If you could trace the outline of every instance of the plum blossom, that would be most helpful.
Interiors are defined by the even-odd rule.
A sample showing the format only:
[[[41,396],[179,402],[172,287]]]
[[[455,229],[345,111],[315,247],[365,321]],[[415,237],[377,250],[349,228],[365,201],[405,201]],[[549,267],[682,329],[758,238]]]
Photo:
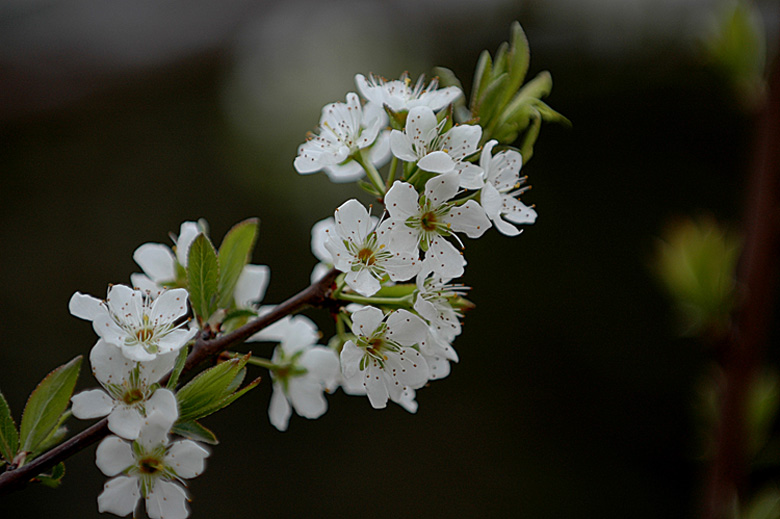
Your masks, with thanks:
[[[413,86],[408,74],[404,72],[400,79],[390,81],[372,74],[367,78],[360,74],[355,75],[356,84],[361,95],[370,102],[382,107],[386,105],[395,112],[406,111],[418,106],[426,106],[435,112],[454,102],[463,92],[457,87],[453,86],[438,89],[438,79],[434,77],[426,87],[422,74]]]
[[[84,391],[72,397],[72,413],[79,419],[91,419],[108,415],[108,427],[115,434],[129,440],[137,438],[145,417],[155,411],[159,411],[169,415],[176,413],[176,399],[172,392],[165,389],[154,390],[154,384],[173,368],[176,358],[176,353],[158,355],[156,359],[146,362],[136,363],[125,358],[118,347],[100,339],[91,350],[90,359],[93,373],[103,388]]]
[[[144,498],[147,515],[153,519],[185,519],[189,514],[186,491],[178,482],[196,477],[203,472],[208,451],[190,439],[169,443],[168,434],[171,426],[177,417],[155,412],[148,416],[137,439],[132,443],[115,436],[109,436],[102,441],[96,450],[96,464],[105,475],[113,478],[106,482],[103,492],[98,496],[98,507],[100,512],[109,512],[121,517],[136,512],[139,499]]]
[[[364,114],[358,95],[352,92],[347,94],[345,103],[331,103],[323,108],[319,125],[319,134],[312,137],[300,146],[298,155],[294,161],[294,167],[301,174],[313,173],[327,167],[342,165],[355,153],[374,144],[380,131],[386,124],[386,114],[377,110]]]
[[[200,222],[186,221],[181,224],[178,237],[171,235],[175,244],[173,248],[159,243],[147,243],[140,246],[133,252],[133,259],[141,268],[145,272],[131,274],[131,281],[133,286],[149,291],[154,294],[169,286],[177,286],[181,276],[180,272],[187,269],[189,249],[196,236],[205,230]]]
[[[404,131],[395,130],[391,131],[390,142],[392,153],[400,159],[409,162],[416,162],[418,167],[425,171],[438,174],[457,172],[459,176],[460,186],[467,189],[479,189],[484,184],[482,168],[464,160],[478,151],[479,143],[483,129],[477,125],[463,125],[455,126],[441,136],[441,131],[445,121],[438,122],[435,113],[427,106],[418,106],[409,110]]]
[[[384,198],[390,217],[387,229],[394,241],[401,236],[405,239],[413,239],[426,253],[425,260],[437,274],[448,279],[462,276],[466,262],[462,254],[445,238],[456,232],[463,232],[472,239],[482,235],[491,225],[484,211],[475,200],[469,200],[460,205],[449,203],[458,191],[458,176],[455,172],[431,178],[426,184],[424,194],[419,196],[413,185],[397,180]]]
[[[518,235],[521,231],[509,223],[522,224],[531,224],[535,222],[537,215],[534,209],[523,204],[516,197],[530,188],[522,186],[526,179],[519,174],[522,164],[522,156],[516,150],[505,150],[492,157],[492,149],[497,144],[497,140],[491,140],[485,144],[480,160],[480,164],[485,173],[485,184],[481,191],[480,197],[482,206],[487,215],[501,233],[508,236]]]
[[[382,227],[376,232],[372,230],[375,225],[364,206],[353,198],[336,209],[334,216],[335,223],[334,231],[324,243],[331,255],[336,269],[346,273],[345,281],[353,290],[369,298],[381,288],[381,282],[386,274],[393,281],[410,279],[416,275],[420,267],[415,241],[399,234],[401,239],[390,242],[390,234],[384,231]]]
[[[273,382],[273,391],[268,411],[270,422],[280,431],[286,431],[293,408],[298,415],[311,419],[318,418],[327,411],[327,403],[322,391],[332,391],[336,388],[339,375],[339,358],[334,350],[316,344],[318,337],[316,326],[304,316],[295,316],[281,321],[263,331],[261,335],[252,339],[271,340],[280,341],[273,354],[272,359],[271,377]]]
[[[69,304],[70,313],[82,319],[92,321],[94,330],[103,340],[120,348],[123,355],[129,360],[141,362],[152,361],[159,355],[177,351],[196,335],[197,329],[184,328],[188,321],[182,319],[187,313],[188,292],[184,289],[167,290],[152,298],[151,293],[121,285],[113,285],[109,287],[107,297],[105,301],[77,292],[73,294]]]
[[[356,338],[345,343],[340,356],[342,374],[347,384],[354,387],[361,382],[373,408],[385,408],[388,397],[397,402],[402,400],[405,388],[418,389],[428,381],[428,365],[416,347],[426,337],[426,324],[417,316],[406,310],[397,310],[386,316],[378,308],[367,306],[355,312],[352,316],[352,330]]]

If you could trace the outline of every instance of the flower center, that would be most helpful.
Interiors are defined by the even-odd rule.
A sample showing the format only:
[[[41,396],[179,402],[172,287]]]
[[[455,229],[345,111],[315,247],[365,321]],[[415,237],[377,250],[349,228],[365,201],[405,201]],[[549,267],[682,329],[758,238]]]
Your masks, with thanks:
[[[160,460],[156,458],[152,457],[147,457],[139,460],[138,466],[141,472],[145,474],[154,474],[158,472],[163,471],[164,467],[164,463]]]
[[[123,402],[128,405],[132,405],[140,401],[144,400],[144,394],[140,389],[134,388],[124,394],[122,398]]]
[[[138,341],[144,343],[149,341],[153,338],[154,334],[153,328],[149,327],[143,327],[135,331],[135,335]]]
[[[421,228],[426,231],[432,231],[436,230],[437,226],[437,216],[434,211],[429,211],[422,216],[420,222]]]
[[[357,255],[357,259],[362,263],[368,266],[372,266],[376,263],[376,259],[373,250],[369,248],[364,248],[359,251]]]

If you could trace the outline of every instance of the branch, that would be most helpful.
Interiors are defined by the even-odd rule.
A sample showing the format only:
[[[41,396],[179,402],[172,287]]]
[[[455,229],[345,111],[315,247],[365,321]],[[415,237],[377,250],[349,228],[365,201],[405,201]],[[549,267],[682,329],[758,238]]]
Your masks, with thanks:
[[[722,365],[724,373],[722,387],[718,428],[716,432],[714,457],[709,470],[704,514],[707,519],[722,519],[728,516],[734,499],[743,493],[747,482],[748,462],[746,448],[748,437],[746,409],[751,384],[761,364],[770,328],[778,269],[778,246],[780,242],[780,178],[780,63],[776,63],[770,83],[769,98],[758,122],[752,168],[748,184],[744,226],[745,245],[737,276],[744,297],[723,353]]]
[[[206,360],[214,357],[223,351],[242,342],[254,334],[284,317],[300,310],[307,306],[323,305],[329,298],[332,285],[339,272],[333,269],[321,279],[277,306],[267,313],[228,334],[211,339],[202,334],[197,340],[185,363],[183,373],[191,370]],[[38,475],[52,468],[53,466],[95,443],[109,434],[108,420],[105,418],[54,448],[44,453],[27,464],[15,469],[10,469],[0,475],[0,496],[22,489]],[[168,376],[161,381],[164,384]]]

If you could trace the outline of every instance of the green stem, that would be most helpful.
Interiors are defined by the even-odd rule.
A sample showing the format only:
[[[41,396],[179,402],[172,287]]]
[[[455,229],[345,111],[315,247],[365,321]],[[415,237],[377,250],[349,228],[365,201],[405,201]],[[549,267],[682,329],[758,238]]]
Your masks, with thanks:
[[[410,307],[413,305],[411,296],[397,297],[366,297],[351,293],[343,293],[338,296],[338,299],[366,305],[393,306]]]
[[[248,364],[264,368],[271,370],[275,368],[276,364],[267,359],[262,358],[253,356],[250,356],[247,362]],[[240,353],[234,352],[230,352],[230,355],[234,358],[241,358],[245,355]]]
[[[395,180],[396,172],[398,164],[398,159],[394,154],[393,156],[390,165],[387,182],[386,183],[387,191],[391,188]]]
[[[366,172],[368,178],[377,190],[382,196],[387,192],[384,181],[375,167],[368,157],[363,154],[368,152],[364,150],[359,150],[354,156],[355,160],[361,165]]]

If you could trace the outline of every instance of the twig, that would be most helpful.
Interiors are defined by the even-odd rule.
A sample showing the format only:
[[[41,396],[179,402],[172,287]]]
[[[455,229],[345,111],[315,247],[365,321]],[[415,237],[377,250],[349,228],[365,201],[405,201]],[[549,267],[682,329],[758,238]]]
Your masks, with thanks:
[[[186,361],[183,372],[190,371],[206,360],[214,357],[223,351],[242,342],[254,334],[284,317],[298,311],[307,306],[323,305],[328,301],[331,286],[339,273],[333,268],[328,274],[305,289],[275,307],[269,312],[226,335],[211,339],[207,339],[202,336],[198,338]],[[0,496],[22,489],[38,475],[50,469],[55,465],[95,443],[109,434],[107,417],[36,458],[28,464],[0,474]],[[162,382],[167,381],[167,375]]]

